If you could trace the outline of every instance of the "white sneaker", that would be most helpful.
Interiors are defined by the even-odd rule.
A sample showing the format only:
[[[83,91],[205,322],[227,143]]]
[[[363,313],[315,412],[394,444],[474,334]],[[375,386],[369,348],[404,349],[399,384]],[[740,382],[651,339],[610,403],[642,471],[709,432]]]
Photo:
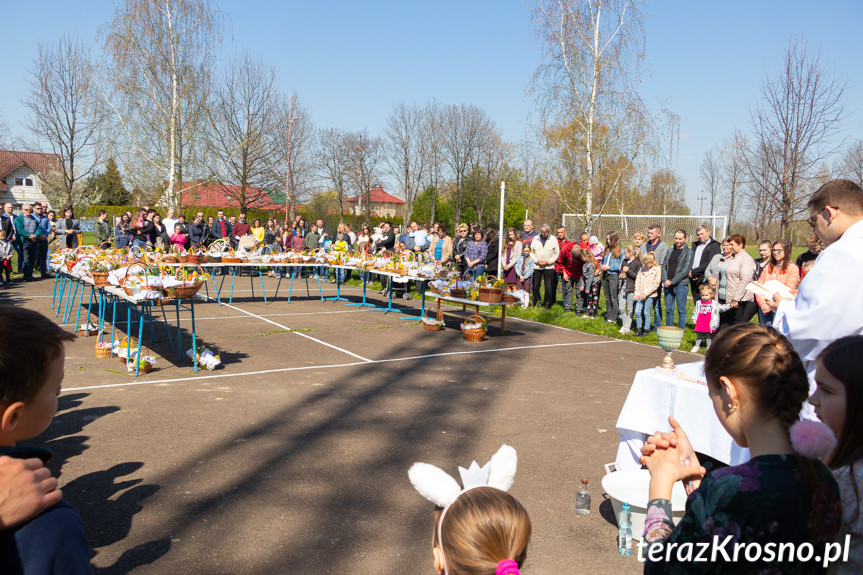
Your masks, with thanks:
[[[699,351],[700,347],[699,345],[695,345],[691,350],[692,353],[696,353]]]

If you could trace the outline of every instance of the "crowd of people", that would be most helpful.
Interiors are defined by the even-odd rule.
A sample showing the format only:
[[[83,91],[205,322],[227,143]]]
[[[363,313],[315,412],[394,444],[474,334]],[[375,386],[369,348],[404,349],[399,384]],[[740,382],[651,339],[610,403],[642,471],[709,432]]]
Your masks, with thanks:
[[[825,249],[810,271],[803,260],[796,278],[787,243],[774,242],[761,253],[761,262],[742,256],[745,238],[729,236],[722,251],[711,256],[709,235],[701,228],[695,249],[687,248],[685,231],[675,231],[673,247],[663,246],[660,229],[652,226],[643,242],[621,250],[618,235],[610,233],[601,252],[589,236],[582,245],[567,246],[564,230],[551,238],[549,225],[531,237],[532,224],[526,221],[521,239],[509,229],[500,259],[515,266],[517,281],[544,283],[547,295],[556,293],[555,281],[569,281],[571,292],[578,288],[576,269],[591,277],[590,294],[595,291],[593,278],[598,278],[610,306],[622,306],[624,315],[640,295],[663,288],[668,322],[676,306],[679,314],[691,291],[707,307],[732,321],[707,351],[704,369],[707,387],[718,421],[738,444],[750,449],[751,460],[741,465],[717,468],[708,475],[683,428],[670,417],[671,432],[657,432],[644,444],[642,461],[650,472],[649,499],[642,550],[646,573],[728,572],[859,573],[863,567],[863,433],[863,387],[859,367],[863,343],[863,188],[844,179],[822,185],[809,202],[811,227]],[[22,307],[0,305],[0,324],[27,328],[0,330],[0,549],[0,572],[90,573],[89,552],[79,515],[66,503],[45,464],[48,450],[16,449],[16,444],[40,434],[54,417],[64,372],[65,344],[76,337],[41,314]],[[502,451],[486,467],[463,470],[464,487],[434,471],[414,486],[436,505],[433,551],[435,570],[448,575],[519,575],[533,529],[525,506],[507,494],[515,473],[515,455]],[[794,298],[780,292],[753,303],[739,286],[755,277],[793,283],[807,273]],[[689,497],[684,516],[676,526],[672,520],[670,494],[676,481],[684,481]],[[483,230],[472,230],[474,248],[460,251],[467,270],[481,265]],[[370,249],[380,248],[402,237],[386,224]],[[555,266],[565,251],[584,265],[560,268],[567,273],[559,279]],[[436,228],[433,257],[444,257],[446,230]],[[774,314],[772,327],[746,321],[759,311]],[[807,402],[822,423],[801,422],[800,413]],[[23,221],[19,233],[39,237],[39,229]],[[641,310],[648,317],[659,310],[642,303]],[[711,561],[693,564],[705,549]],[[535,304],[549,304],[534,291]],[[459,236],[466,239],[468,228],[459,226]],[[826,545],[840,544],[838,555]]]

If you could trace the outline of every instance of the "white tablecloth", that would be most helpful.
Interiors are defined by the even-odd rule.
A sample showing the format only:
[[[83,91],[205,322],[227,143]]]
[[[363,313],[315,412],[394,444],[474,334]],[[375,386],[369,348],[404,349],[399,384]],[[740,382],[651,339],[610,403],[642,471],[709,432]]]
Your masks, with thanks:
[[[639,468],[640,449],[647,435],[660,431],[669,432],[668,416],[673,415],[687,434],[695,450],[730,465],[736,465],[749,460],[749,450],[738,446],[721,425],[714,411],[703,373],[703,362],[678,365],[679,372],[699,382],[681,379],[677,373],[671,375],[661,374],[655,368],[637,372],[629,393],[618,418],[616,426],[621,435],[616,461],[617,469],[628,469]]]

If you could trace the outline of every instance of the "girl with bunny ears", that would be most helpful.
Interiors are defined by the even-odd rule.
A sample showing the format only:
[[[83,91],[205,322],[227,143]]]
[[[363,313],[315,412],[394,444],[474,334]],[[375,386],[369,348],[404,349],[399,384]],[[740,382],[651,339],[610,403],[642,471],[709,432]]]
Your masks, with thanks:
[[[459,467],[463,489],[453,477],[435,466],[416,462],[409,471],[411,482],[420,494],[437,505],[434,516],[436,526],[433,542],[434,565],[437,573],[447,575],[518,575],[527,555],[527,547],[531,533],[531,523],[526,510],[516,499],[506,492],[512,485],[517,464],[516,451],[505,444],[484,467],[480,468],[475,461],[468,469]]]

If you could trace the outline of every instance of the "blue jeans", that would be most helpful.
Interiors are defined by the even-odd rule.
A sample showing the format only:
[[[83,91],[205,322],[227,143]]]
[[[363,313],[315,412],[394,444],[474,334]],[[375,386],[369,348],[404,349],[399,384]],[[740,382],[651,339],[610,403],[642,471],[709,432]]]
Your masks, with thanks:
[[[466,270],[464,275],[466,279],[469,278],[473,279],[485,273],[486,267],[484,264],[479,264],[473,268],[469,268]]]
[[[651,327],[651,320],[653,312],[654,298],[647,298],[643,300],[635,300],[635,320],[637,329],[642,329],[642,312],[644,312],[644,330],[649,331]]]
[[[762,311],[759,306],[758,315],[759,319],[759,323],[763,325],[772,325],[775,315],[775,311],[771,311],[766,313]]]
[[[666,318],[666,326],[673,326],[673,317],[675,302],[677,306],[677,327],[684,328],[686,324],[686,307],[689,291],[688,285],[678,285],[671,288],[663,288],[665,296]]]
[[[132,242],[133,247],[146,247],[146,241],[141,239],[135,238]]]

